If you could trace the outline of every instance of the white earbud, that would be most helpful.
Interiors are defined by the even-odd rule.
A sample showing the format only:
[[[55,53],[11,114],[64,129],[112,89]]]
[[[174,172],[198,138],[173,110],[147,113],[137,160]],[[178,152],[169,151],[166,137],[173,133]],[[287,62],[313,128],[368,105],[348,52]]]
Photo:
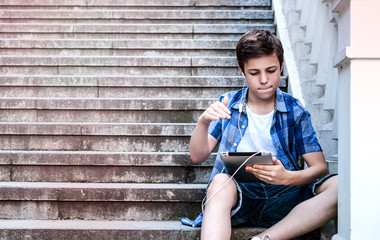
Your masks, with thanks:
[[[243,110],[243,102],[242,104],[243,95],[242,95],[240,100],[239,107],[239,112],[241,113]],[[242,76],[245,80],[245,77],[242,71],[241,73]],[[244,82],[243,88],[244,90],[245,84],[246,79]]]

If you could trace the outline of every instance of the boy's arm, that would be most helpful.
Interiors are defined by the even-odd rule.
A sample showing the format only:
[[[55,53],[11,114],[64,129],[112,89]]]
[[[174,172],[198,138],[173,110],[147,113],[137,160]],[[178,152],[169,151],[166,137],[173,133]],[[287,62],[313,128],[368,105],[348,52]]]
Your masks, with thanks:
[[[302,186],[313,182],[318,178],[323,176],[329,173],[325,159],[317,140],[315,131],[313,130],[309,112],[304,112],[295,125],[295,139],[298,149],[308,166],[306,169],[295,171],[287,171],[280,161],[274,158],[274,165],[270,166],[256,165],[252,168],[248,168],[248,171],[253,173],[260,179],[271,184],[286,185],[295,185]]]
[[[250,167],[246,167],[246,171],[253,173],[256,177],[263,181],[271,184],[280,185],[290,185],[301,186],[309,184],[313,182],[318,178],[327,175],[329,171],[322,152],[311,152],[303,155],[303,157],[308,166],[308,168],[302,170],[294,171],[289,171],[285,169],[281,162],[273,157],[274,165],[254,165]]]
[[[302,170],[298,171],[290,171],[290,176],[288,180],[288,184],[286,185],[296,185],[300,186],[309,184],[313,182],[318,178],[325,176],[325,175],[329,174],[329,170],[323,154],[323,152],[319,151],[320,152],[315,152],[307,153],[302,156],[307,164],[309,166],[308,167]]]
[[[192,135],[190,142],[190,159],[195,163],[199,163],[205,161],[211,153],[219,141],[209,134],[208,133],[208,125],[204,126],[204,125],[198,123]]]
[[[216,102],[213,104],[203,112],[198,121],[196,128],[195,128],[190,140],[190,159],[195,163],[204,162],[208,157],[219,141],[209,134],[208,135],[208,130],[209,126],[212,121],[216,121],[222,119],[230,119],[230,115],[231,113],[227,107],[228,99],[229,98],[225,97],[222,102]]]

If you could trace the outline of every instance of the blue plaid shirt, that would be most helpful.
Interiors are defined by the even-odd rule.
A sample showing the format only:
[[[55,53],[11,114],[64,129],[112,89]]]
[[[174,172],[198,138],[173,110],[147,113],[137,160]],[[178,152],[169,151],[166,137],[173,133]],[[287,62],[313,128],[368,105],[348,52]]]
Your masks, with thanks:
[[[322,151],[317,139],[316,134],[312,126],[310,115],[308,111],[303,107],[299,101],[290,95],[283,92],[279,89],[276,90],[276,105],[270,132],[273,143],[277,150],[279,159],[287,170],[293,171],[302,169],[298,162],[300,155],[311,152]],[[241,140],[241,136],[244,135],[248,122],[245,99],[247,94],[247,88],[227,93],[220,97],[220,101],[227,96],[229,100],[227,107],[231,110],[231,119],[225,119],[217,121],[213,121],[210,125],[208,133],[220,142],[218,153],[211,175],[210,180],[218,173],[224,172],[224,167],[220,158],[219,152],[235,152]],[[238,127],[239,115],[239,104],[243,102],[243,112],[241,113],[239,125],[240,131]]]
[[[317,139],[316,134],[312,126],[310,114],[297,99],[277,89],[276,94],[276,105],[271,127],[270,132],[273,143],[276,148],[278,154],[278,158],[283,164],[286,169],[292,171],[300,170],[304,167],[299,164],[299,157],[306,153],[322,151]],[[235,152],[248,125],[248,119],[246,111],[246,105],[245,101],[248,89],[246,88],[235,91],[229,92],[221,96],[219,102],[226,96],[229,98],[227,107],[231,110],[231,118],[211,122],[209,129],[209,134],[213,136],[220,143],[218,152],[210,178],[210,182],[216,174],[224,172],[224,167],[221,161],[219,152]],[[201,225],[203,214],[200,214],[196,220],[192,221],[187,218],[182,218],[181,222],[186,225],[197,226]],[[239,120],[239,104],[243,102],[243,110]],[[260,184],[260,182],[255,182],[250,185]]]

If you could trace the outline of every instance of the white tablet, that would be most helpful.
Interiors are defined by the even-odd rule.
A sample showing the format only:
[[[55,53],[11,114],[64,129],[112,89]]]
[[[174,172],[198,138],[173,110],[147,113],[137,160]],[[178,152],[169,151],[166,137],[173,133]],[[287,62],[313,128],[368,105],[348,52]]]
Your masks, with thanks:
[[[220,152],[221,158],[226,170],[227,174],[232,176],[239,167],[249,158],[250,158],[239,170],[234,177],[235,179],[241,182],[253,182],[258,180],[253,174],[245,171],[245,166],[249,165],[258,164],[262,164],[273,165],[273,161],[271,153],[267,152],[260,152],[256,155],[252,157],[251,156],[257,153],[255,152]]]

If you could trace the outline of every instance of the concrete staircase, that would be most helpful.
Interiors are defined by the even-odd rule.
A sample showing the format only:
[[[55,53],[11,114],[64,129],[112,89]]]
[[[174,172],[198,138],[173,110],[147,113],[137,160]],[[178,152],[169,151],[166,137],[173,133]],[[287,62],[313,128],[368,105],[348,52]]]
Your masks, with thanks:
[[[274,31],[271,0],[153,0],[64,0],[36,0],[31,2],[19,0],[3,0],[0,4],[0,74],[0,239],[198,239],[200,229],[181,225],[179,217],[195,218],[198,214],[214,156],[201,165],[192,165],[188,155],[189,138],[200,114],[224,92],[240,88],[244,82],[238,73],[234,50],[238,38],[244,33],[254,28],[264,28]],[[263,229],[233,229],[233,239],[244,239]]]

